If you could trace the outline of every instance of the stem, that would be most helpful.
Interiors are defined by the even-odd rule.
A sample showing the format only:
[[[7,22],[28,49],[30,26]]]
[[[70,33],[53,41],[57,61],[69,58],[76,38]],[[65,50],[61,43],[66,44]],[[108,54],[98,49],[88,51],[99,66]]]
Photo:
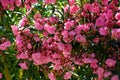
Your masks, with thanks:
[[[23,74],[23,70],[21,68],[19,71],[19,76],[20,80],[22,80]]]
[[[3,70],[5,78],[7,80],[12,80],[10,76],[10,74],[6,63],[4,63],[4,72]]]

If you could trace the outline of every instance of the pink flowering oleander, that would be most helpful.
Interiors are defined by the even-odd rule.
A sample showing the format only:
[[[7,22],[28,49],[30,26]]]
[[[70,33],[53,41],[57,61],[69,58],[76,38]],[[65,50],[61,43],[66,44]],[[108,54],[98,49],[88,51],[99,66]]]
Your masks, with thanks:
[[[0,50],[6,50],[9,46],[10,48],[11,44],[10,41],[5,41],[4,43],[0,44]]]
[[[27,70],[28,68],[28,67],[26,63],[27,62],[23,62],[18,64],[22,69]]]
[[[120,49],[120,5],[120,1],[116,0],[94,0],[96,1],[88,0],[58,0],[0,0],[0,11],[2,12],[0,16],[0,22],[3,27],[0,26],[0,31],[2,31],[0,34],[0,79],[6,77],[6,73],[10,74],[11,80],[15,80],[14,77],[18,74],[14,74],[14,71],[9,73],[8,72],[11,71],[16,67],[15,71],[19,70],[18,71],[19,76],[16,76],[22,80],[22,79],[29,80],[37,80],[41,79],[46,80],[77,80],[81,79],[82,80],[86,79],[91,80],[119,80],[120,72],[119,73]],[[4,22],[9,23],[5,25]],[[5,32],[9,34],[4,35]],[[8,66],[14,67],[12,69]],[[8,68],[8,71],[7,71],[6,64]],[[10,80],[7,77],[6,80]],[[7,31],[7,26],[9,28]]]
[[[116,61],[111,59],[108,59],[104,62],[106,63],[108,67],[114,67],[116,63]]]

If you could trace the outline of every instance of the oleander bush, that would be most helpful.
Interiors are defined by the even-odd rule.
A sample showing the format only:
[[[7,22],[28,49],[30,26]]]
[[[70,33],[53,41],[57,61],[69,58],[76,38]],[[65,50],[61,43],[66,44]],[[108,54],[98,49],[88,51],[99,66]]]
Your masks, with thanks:
[[[3,80],[120,80],[120,1],[118,0],[61,0],[0,0],[0,79]]]

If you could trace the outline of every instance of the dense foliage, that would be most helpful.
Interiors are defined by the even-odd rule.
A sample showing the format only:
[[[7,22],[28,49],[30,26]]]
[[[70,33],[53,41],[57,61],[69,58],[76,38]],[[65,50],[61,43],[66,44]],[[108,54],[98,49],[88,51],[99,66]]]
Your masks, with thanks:
[[[60,0],[0,0],[0,79],[5,80],[119,80],[120,78],[120,6],[120,2],[117,0]]]

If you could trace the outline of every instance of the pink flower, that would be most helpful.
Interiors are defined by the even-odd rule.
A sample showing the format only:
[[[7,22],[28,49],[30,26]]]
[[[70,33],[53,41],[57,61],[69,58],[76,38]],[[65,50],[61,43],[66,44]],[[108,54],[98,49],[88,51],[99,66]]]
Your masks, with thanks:
[[[78,34],[80,34],[80,33],[82,29],[83,25],[79,25],[75,28],[75,32]]]
[[[42,17],[40,13],[36,13],[34,16],[34,20],[36,21],[36,20],[41,18]]]
[[[112,72],[108,71],[104,73],[104,78],[106,78],[110,76],[112,74],[110,73]]]
[[[64,12],[66,13],[68,11],[69,5],[66,5],[64,8]]]
[[[81,35],[76,35],[75,38],[76,41],[81,42],[84,44],[86,41],[85,37]]]
[[[1,44],[0,46],[0,50],[6,50],[7,47],[5,45]]]
[[[107,19],[112,19],[113,15],[113,11],[110,9],[108,10],[107,11]]]
[[[48,25],[49,24],[45,24],[44,27],[44,28],[48,33],[53,34],[55,33],[56,29],[56,27]]]
[[[0,50],[6,50],[9,46],[10,48],[11,44],[10,41],[7,41],[2,44],[0,44]]]
[[[35,28],[38,30],[42,30],[43,29],[43,25],[41,25],[37,20],[35,23]]]
[[[120,26],[120,20],[118,20],[117,23],[118,26]]]
[[[91,63],[90,66],[91,68],[96,69],[98,68],[98,65],[95,63]]]
[[[23,63],[19,63],[19,65],[22,69],[27,70],[28,68],[27,64],[25,63],[27,62],[21,62]]]
[[[63,32],[61,33],[64,38],[68,38],[68,31],[67,30],[63,30],[65,31],[61,31]]]
[[[73,31],[69,31],[68,34],[70,36],[75,36],[76,34],[76,32],[72,30]]]
[[[74,22],[70,21],[69,21],[65,22],[64,26],[65,24],[64,29],[68,30],[72,29],[71,28],[74,24]]]
[[[24,6],[25,4],[26,9],[30,9],[31,7],[30,1],[29,0],[25,0]]]
[[[17,59],[28,59],[28,55],[24,53],[19,53],[21,54],[17,54]]]
[[[62,68],[62,67],[58,61],[57,60],[54,66],[53,64],[53,69],[58,71],[59,70],[63,69]]]
[[[114,67],[116,63],[116,61],[112,59],[108,59],[104,62],[106,63],[108,67]]]
[[[56,17],[50,17],[49,19],[50,23],[57,23],[59,19]]]
[[[118,12],[117,14],[116,12],[115,19],[120,20],[120,12]]]
[[[37,36],[33,37],[33,38],[36,42],[40,41],[40,38]]]
[[[55,76],[52,72],[48,74],[48,78],[51,80],[56,80],[56,77]]]
[[[57,46],[59,50],[63,51],[65,47],[66,46],[62,43],[58,43]]]
[[[28,42],[27,48],[30,49],[32,48],[32,45],[29,43]]]
[[[30,0],[30,3],[33,4],[37,3],[37,0]]]
[[[95,38],[94,37],[93,42],[98,43],[99,43],[100,39],[101,38]]]
[[[16,35],[18,34],[18,27],[15,25],[13,25],[11,26],[13,34]]]
[[[18,8],[22,3],[21,0],[15,0],[15,3]]]
[[[115,76],[112,76],[111,80],[119,80],[119,79],[118,75],[113,75]]]
[[[104,69],[102,67],[98,67],[98,70],[97,68],[96,72],[98,75],[100,74],[103,74],[104,73]]]
[[[97,26],[103,27],[105,24],[105,19],[101,17],[97,18],[95,25],[96,23],[96,27]]]
[[[14,4],[14,0],[1,0],[2,5],[5,10],[8,9],[11,11],[13,11],[15,7]]]
[[[103,35],[104,36],[108,34],[108,27],[101,27],[99,30],[100,35]]]
[[[112,32],[112,38],[116,39],[120,39],[120,29],[113,29]]]
[[[76,13],[80,10],[80,7],[77,5],[72,5],[74,6],[70,6],[70,14],[72,15]]]
[[[70,79],[72,75],[72,73],[70,72],[66,72],[64,75],[64,79]]]
[[[23,17],[20,21],[20,26],[23,27],[25,26],[27,21],[27,17]]]
[[[104,5],[108,5],[108,0],[102,0],[102,4]]]
[[[69,0],[69,3],[70,5],[74,5],[75,1],[76,0]]]
[[[8,7],[8,1],[4,0],[1,0],[1,3],[4,9],[6,10]]]
[[[82,26],[82,30],[85,32],[86,32],[91,28],[89,26],[85,24],[85,25]]]
[[[87,11],[91,12],[92,10],[92,6],[89,2],[88,4],[84,4],[84,6],[83,7],[85,11]]]
[[[95,2],[93,3],[92,4],[92,9],[91,7],[92,11],[92,12],[97,13],[99,14],[100,10],[100,6],[99,3]]]
[[[33,55],[32,53],[32,58],[34,62],[35,65],[41,65],[42,64],[41,59],[41,54],[39,53],[34,53]]]
[[[71,44],[66,44],[64,50],[64,52],[71,52],[72,48]]]
[[[55,4],[56,0],[44,0],[45,4]]]
[[[2,73],[0,73],[0,79],[2,79]]]

